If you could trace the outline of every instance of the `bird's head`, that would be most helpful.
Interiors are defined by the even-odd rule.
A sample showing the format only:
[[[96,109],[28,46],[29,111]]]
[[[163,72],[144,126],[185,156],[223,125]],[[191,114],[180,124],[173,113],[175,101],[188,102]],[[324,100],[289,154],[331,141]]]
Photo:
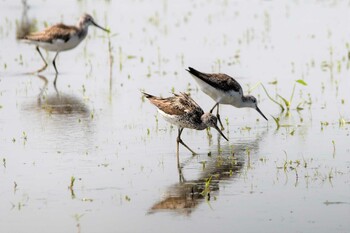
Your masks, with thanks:
[[[86,14],[83,14],[80,18],[79,22],[78,23],[78,27],[85,28],[86,28],[91,25],[92,25],[101,29],[107,32],[108,32],[110,31],[100,26],[96,23],[91,15],[84,13]]]
[[[203,114],[201,118],[203,123],[204,124],[208,127],[212,127],[216,129],[221,135],[224,139],[228,141],[227,137],[224,135],[217,125],[217,117],[210,113],[207,113]]]
[[[257,103],[257,99],[254,96],[248,95],[244,97],[244,100],[242,104],[242,107],[247,107],[252,108],[258,111],[264,118],[264,119],[268,120],[258,107]]]

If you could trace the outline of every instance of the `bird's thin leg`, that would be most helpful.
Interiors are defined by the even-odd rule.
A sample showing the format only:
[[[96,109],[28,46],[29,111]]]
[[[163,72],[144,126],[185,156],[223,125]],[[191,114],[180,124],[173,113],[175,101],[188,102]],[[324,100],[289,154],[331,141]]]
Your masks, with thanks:
[[[179,137],[182,131],[182,129],[180,128],[178,128],[178,132],[177,145],[177,154],[176,152],[177,158],[177,164],[178,170],[180,168],[179,153]]]
[[[40,56],[44,62],[45,64],[43,67],[36,71],[38,73],[39,73],[46,69],[48,65],[41,52],[38,46],[36,46],[36,50],[37,50]]]
[[[178,166],[179,180],[180,183],[182,183],[186,181],[183,175],[182,171],[182,167]]]
[[[56,73],[55,76],[54,83],[53,81],[54,87],[57,91],[57,89],[56,85],[57,81],[58,73]]]
[[[179,148],[179,143],[180,143],[190,151],[192,151],[190,152],[194,155],[198,154],[196,153],[184,143],[181,139],[181,137],[180,137],[183,130],[183,128],[179,128],[178,132],[177,143],[177,144]]]
[[[53,65],[55,69],[56,73],[57,74],[58,74],[58,70],[57,70],[55,61],[59,53],[60,52],[57,52],[53,60]]]
[[[211,114],[215,108],[216,107],[220,104],[218,103],[216,103],[210,111]]]
[[[41,106],[41,103],[42,97],[44,93],[47,88],[48,82],[47,78],[43,76],[38,74],[38,78],[42,79],[44,82],[44,84],[38,96],[38,105]]]
[[[57,97],[59,98],[59,94],[56,84],[57,79],[58,75],[56,72],[55,78],[53,84],[54,84],[54,88],[56,92]]]
[[[220,115],[219,112],[219,104],[217,104],[217,115],[216,115],[221,127],[221,130],[224,130],[224,127],[221,121]]]

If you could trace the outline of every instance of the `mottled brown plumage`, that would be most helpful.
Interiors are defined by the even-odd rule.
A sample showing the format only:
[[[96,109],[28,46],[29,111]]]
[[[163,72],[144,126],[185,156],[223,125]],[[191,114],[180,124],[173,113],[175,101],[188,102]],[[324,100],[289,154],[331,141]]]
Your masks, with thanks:
[[[51,43],[54,41],[52,40],[60,39],[66,42],[74,35],[80,30],[75,26],[68,26],[61,23],[60,23],[47,28],[42,31],[39,32],[35,32],[25,36],[23,39],[34,41],[38,41],[42,42]]]
[[[41,53],[39,47],[49,51],[57,52],[53,60],[53,63],[56,73],[58,73],[55,62],[59,52],[70,50],[74,48],[80,44],[84,39],[87,35],[89,26],[93,25],[103,30],[108,32],[108,30],[96,24],[91,16],[87,14],[83,14],[80,18],[76,26],[68,26],[61,23],[52,26],[47,28],[42,31],[32,33],[23,37],[22,41],[27,43],[36,45],[36,49],[41,57],[45,64],[42,68],[36,72],[40,72],[47,68],[47,63]]]
[[[174,96],[166,98],[156,97],[147,93],[143,93],[146,98],[150,100],[150,102],[156,106],[161,114],[165,120],[174,125],[178,126],[178,131],[177,146],[180,142],[183,145],[194,154],[196,153],[191,149],[182,141],[180,137],[182,132],[184,128],[189,128],[199,130],[203,130],[209,127],[213,127],[227,140],[228,140],[220,130],[217,126],[217,118],[210,113],[205,113],[197,103],[186,93],[174,94]]]
[[[146,97],[147,98],[158,108],[165,113],[171,115],[175,115],[179,116],[190,113],[193,114],[194,112],[196,116],[200,118],[204,113],[204,112],[200,107],[188,94],[184,93],[176,94],[172,97],[165,98],[157,97],[144,93]]]

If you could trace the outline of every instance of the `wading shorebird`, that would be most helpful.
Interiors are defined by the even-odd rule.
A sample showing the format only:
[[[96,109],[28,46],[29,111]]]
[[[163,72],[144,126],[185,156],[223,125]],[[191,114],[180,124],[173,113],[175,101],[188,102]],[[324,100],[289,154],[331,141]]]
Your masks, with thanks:
[[[209,127],[215,128],[221,135],[224,138],[228,141],[226,137],[218,127],[217,124],[217,118],[210,113],[205,113],[201,108],[189,95],[185,93],[175,94],[171,97],[165,98],[156,97],[152,95],[142,92],[145,97],[150,100],[151,103],[157,107],[159,112],[163,117],[167,121],[172,124],[178,126],[177,149],[177,153],[179,150],[179,142],[190,151],[194,154],[196,154],[193,150],[186,145],[181,139],[181,134],[184,128],[187,128],[199,130],[203,130]]]
[[[23,37],[22,41],[27,43],[36,45],[36,49],[40,55],[45,64],[42,68],[37,71],[39,73],[47,68],[47,63],[42,54],[39,48],[40,47],[48,51],[57,52],[53,60],[53,65],[55,69],[56,73],[58,73],[55,62],[59,52],[70,50],[76,47],[80,42],[84,40],[87,35],[88,31],[88,27],[91,25],[95,26],[107,32],[110,31],[95,23],[93,17],[88,14],[83,14],[80,18],[76,26],[68,26],[61,23],[52,26],[47,28],[42,31],[32,33]]]
[[[222,129],[224,129],[223,125],[220,118],[219,111],[219,104],[225,104],[232,105],[238,108],[242,108],[246,107],[256,109],[264,118],[264,119],[268,120],[258,107],[256,97],[249,95],[244,95],[241,85],[233,78],[225,74],[221,73],[215,73],[209,74],[200,72],[190,67],[186,70],[192,75],[202,91],[206,94],[210,96],[216,103],[210,111],[210,114],[217,106],[217,117]]]

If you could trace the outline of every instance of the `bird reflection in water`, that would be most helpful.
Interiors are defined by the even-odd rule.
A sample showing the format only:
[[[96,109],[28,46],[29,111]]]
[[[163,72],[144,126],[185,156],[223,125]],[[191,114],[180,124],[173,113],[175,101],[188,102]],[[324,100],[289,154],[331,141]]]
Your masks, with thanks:
[[[253,151],[258,149],[258,142],[263,138],[260,134],[255,140],[237,144],[234,148],[233,153],[229,145],[223,146],[220,150],[220,145],[218,145],[218,151],[216,155],[209,156],[206,162],[204,163],[202,172],[197,179],[186,180],[183,173],[184,164],[180,165],[178,163],[179,175],[179,183],[173,185],[168,188],[163,200],[156,203],[149,210],[149,214],[161,211],[174,211],[180,214],[188,215],[191,214],[198,205],[208,200],[212,200],[212,198],[219,190],[220,182],[233,179],[239,175],[244,167],[248,167],[250,162],[246,154],[247,148],[249,148]]]
[[[86,106],[81,100],[74,96],[62,93],[59,92],[56,85],[54,84],[55,94],[46,95],[47,88],[48,84],[48,81],[46,77],[42,75],[37,75],[40,79],[44,81],[44,84],[38,96],[38,106],[42,109],[46,110],[50,113],[59,114],[69,114],[73,113],[84,114],[89,114],[89,110]],[[57,78],[58,74],[55,75],[55,81]]]
[[[165,198],[161,201],[153,205],[148,213],[152,213],[163,210],[173,210],[180,213],[188,215],[201,203],[206,200],[210,200],[212,194],[219,190],[219,183],[220,181],[234,178],[240,171],[243,167],[244,163],[243,159],[235,157],[231,155],[226,157],[221,155],[211,159],[207,162],[203,171],[199,178],[194,180],[186,180],[183,175],[181,166],[179,169],[180,182],[168,188],[168,192]]]

